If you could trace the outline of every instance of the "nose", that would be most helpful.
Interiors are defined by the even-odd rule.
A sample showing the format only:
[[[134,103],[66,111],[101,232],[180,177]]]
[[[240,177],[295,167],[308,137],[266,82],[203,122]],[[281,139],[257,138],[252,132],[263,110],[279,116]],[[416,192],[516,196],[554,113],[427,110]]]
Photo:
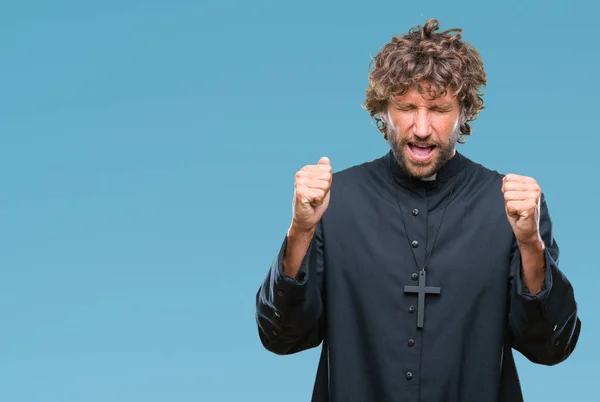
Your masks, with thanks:
[[[432,128],[430,118],[429,110],[426,108],[418,108],[415,112],[415,118],[413,131],[416,136],[423,139],[426,138],[432,134]]]

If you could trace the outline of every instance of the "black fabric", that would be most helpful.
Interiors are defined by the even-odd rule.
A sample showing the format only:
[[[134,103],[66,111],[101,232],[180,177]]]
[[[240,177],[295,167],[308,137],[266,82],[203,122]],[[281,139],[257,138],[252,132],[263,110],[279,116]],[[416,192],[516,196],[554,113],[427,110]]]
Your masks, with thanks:
[[[503,176],[457,153],[443,168],[433,181],[411,180],[393,163],[393,180],[388,165],[389,155],[334,173],[330,205],[321,220],[297,278],[286,277],[280,269],[287,244],[285,236],[256,299],[258,333],[265,348],[277,354],[291,354],[321,345],[322,353],[318,364],[313,397],[316,402],[334,401],[515,402],[523,400],[513,356],[514,349],[536,364],[553,365],[567,358],[577,343],[581,325],[571,284],[558,267],[559,247],[554,237],[546,199],[542,197],[541,231],[545,245],[546,276],[543,289],[537,295],[530,295],[520,277],[521,259],[514,235],[506,217],[501,189]],[[404,285],[418,285],[418,268],[411,253],[412,241],[419,242],[413,250],[420,265],[424,264],[455,176],[456,186],[427,269],[427,285],[441,287],[441,294],[426,296],[424,329],[417,329],[417,295],[404,293]],[[408,232],[408,239],[401,221],[393,181],[399,184],[401,205]]]

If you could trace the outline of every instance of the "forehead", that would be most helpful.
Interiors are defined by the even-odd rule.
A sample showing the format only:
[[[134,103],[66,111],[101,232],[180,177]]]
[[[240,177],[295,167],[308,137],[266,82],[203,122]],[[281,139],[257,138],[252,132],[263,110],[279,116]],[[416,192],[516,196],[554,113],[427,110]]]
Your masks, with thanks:
[[[429,93],[425,90],[419,92],[418,88],[412,87],[409,90],[402,94],[398,92],[393,93],[395,102],[400,102],[406,103],[425,104],[437,104],[441,103],[446,104],[454,104],[458,103],[458,99],[449,88],[444,95],[443,92],[440,97],[435,98]]]

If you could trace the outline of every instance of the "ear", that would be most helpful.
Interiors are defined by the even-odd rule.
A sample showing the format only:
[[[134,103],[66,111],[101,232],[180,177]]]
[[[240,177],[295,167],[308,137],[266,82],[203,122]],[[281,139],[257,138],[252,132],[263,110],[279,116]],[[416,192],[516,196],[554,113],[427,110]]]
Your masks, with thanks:
[[[374,116],[377,129],[383,134],[384,140],[388,141],[387,134],[387,129],[390,125],[391,120],[390,120],[389,116],[389,112],[387,110],[387,105],[386,107]]]

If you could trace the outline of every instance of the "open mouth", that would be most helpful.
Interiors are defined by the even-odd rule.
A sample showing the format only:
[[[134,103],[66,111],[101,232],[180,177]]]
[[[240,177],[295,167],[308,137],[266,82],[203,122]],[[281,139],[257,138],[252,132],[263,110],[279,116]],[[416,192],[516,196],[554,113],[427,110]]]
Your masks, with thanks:
[[[412,158],[417,161],[426,161],[431,158],[433,154],[435,149],[435,145],[420,145],[409,143],[408,146]]]

